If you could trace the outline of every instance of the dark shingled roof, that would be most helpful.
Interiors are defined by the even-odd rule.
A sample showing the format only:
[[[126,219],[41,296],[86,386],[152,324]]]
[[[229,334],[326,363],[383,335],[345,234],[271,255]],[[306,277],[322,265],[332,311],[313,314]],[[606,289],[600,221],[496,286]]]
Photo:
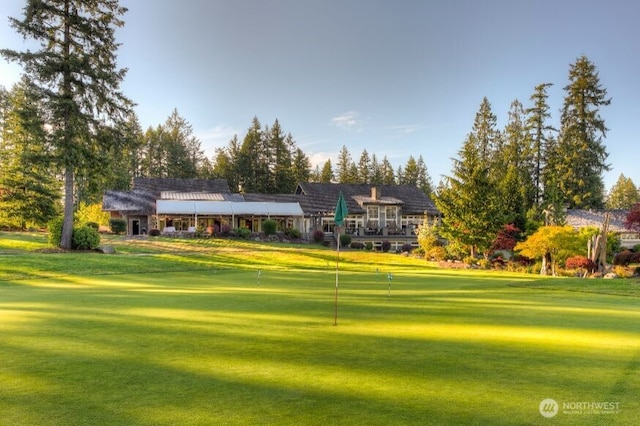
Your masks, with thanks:
[[[358,201],[362,202],[371,197],[372,188],[377,188],[381,204],[401,204],[404,215],[412,214],[417,215],[422,215],[426,212],[430,215],[440,215],[432,199],[417,187],[412,185],[384,185],[360,184],[313,183],[299,183],[295,193],[303,197],[298,199],[305,214],[334,212],[340,191],[344,195],[348,210],[350,214],[364,214],[365,210]]]
[[[155,213],[156,200],[160,198],[162,191],[185,192],[199,192],[220,193],[230,196],[230,190],[226,179],[214,179],[210,180],[198,179],[154,178],[134,178],[133,187],[132,191],[118,191],[108,190],[104,192],[102,207],[104,211],[116,211],[125,212],[130,215],[150,215]]]
[[[220,193],[230,193],[228,182],[224,179],[191,179],[169,178],[134,178],[133,189],[147,191],[154,194],[159,198],[162,191],[185,192],[197,192]]]
[[[631,232],[624,225],[629,210],[602,210],[594,209],[590,210],[574,209],[567,209],[566,219],[567,225],[569,225],[576,229],[580,229],[586,227],[595,227],[600,228],[604,222],[607,212],[610,216],[610,221],[609,230],[615,232]]]
[[[231,194],[226,180],[222,179],[209,180],[154,178],[134,178],[134,188],[130,191],[106,191],[103,198],[103,211],[120,211],[132,215],[149,215],[155,213],[156,200],[160,199],[162,191],[170,191],[184,193],[197,192],[222,194],[225,200],[256,202],[298,202],[306,215],[333,214],[340,192],[342,191],[350,214],[366,214],[366,204],[372,202],[372,188],[376,188],[379,197],[376,203],[390,205],[402,205],[403,215],[440,215],[432,199],[415,186],[407,185],[338,184],[334,183],[299,183],[294,194]]]

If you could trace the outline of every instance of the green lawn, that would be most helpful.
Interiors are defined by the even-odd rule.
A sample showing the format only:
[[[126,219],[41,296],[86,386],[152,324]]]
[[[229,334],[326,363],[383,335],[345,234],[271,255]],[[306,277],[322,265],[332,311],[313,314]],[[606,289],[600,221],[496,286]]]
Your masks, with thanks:
[[[318,246],[243,243],[220,240],[128,240],[111,237],[103,242],[116,246],[117,254],[39,252],[46,247],[42,235],[0,233],[0,425],[87,425],[278,424],[297,425],[542,424],[636,424],[640,413],[640,306],[637,281],[545,279],[535,276],[478,271],[441,270],[423,261],[394,254],[351,252],[340,253],[338,326],[334,326],[336,253]],[[559,413],[549,420],[540,414],[539,403],[549,397],[560,403]],[[600,409],[599,414],[577,406],[586,403],[617,403],[618,411]],[[392,275],[390,296],[388,273]]]

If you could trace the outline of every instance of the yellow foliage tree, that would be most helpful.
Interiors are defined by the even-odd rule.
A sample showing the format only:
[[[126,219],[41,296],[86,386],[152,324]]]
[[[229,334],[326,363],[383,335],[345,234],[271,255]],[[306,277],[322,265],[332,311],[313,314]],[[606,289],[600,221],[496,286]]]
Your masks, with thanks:
[[[579,236],[578,232],[569,226],[542,226],[524,241],[517,244],[513,249],[522,255],[532,259],[542,259],[541,275],[556,275],[556,270],[555,266],[558,261],[574,254],[581,252],[582,240]]]

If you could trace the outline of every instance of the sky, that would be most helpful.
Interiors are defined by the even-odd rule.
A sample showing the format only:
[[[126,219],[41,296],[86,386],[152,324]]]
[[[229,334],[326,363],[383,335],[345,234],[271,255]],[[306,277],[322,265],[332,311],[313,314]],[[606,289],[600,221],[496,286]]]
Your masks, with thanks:
[[[484,96],[488,98],[501,130],[506,124],[509,107],[516,98],[527,108],[536,84],[554,83],[549,91],[550,123],[557,128],[570,66],[583,54],[597,66],[601,85],[612,101],[600,111],[609,130],[604,141],[611,170],[602,176],[608,191],[622,173],[640,187],[637,123],[640,118],[640,3],[636,0],[538,0],[534,2],[505,0],[120,0],[127,9],[124,27],[117,30],[118,66],[129,69],[121,90],[138,105],[134,107],[143,129],[163,123],[175,108],[191,125],[206,155],[211,158],[216,147],[225,147],[235,134],[242,140],[254,117],[269,127],[277,120],[309,157],[314,167],[330,159],[335,167],[340,149],[346,146],[356,164],[364,149],[380,161],[386,156],[394,167],[404,166],[409,157],[423,157],[434,185],[451,172],[452,158],[456,159]],[[22,18],[23,0],[0,1],[0,47],[25,50],[25,42],[8,24],[8,16]],[[19,79],[20,67],[0,59],[0,84],[8,88]]]

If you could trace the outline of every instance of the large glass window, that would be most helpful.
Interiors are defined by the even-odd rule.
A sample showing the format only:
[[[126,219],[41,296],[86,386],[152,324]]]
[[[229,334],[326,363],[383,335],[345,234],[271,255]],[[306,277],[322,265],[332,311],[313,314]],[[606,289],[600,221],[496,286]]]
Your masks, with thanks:
[[[367,227],[370,228],[378,228],[379,226],[379,208],[377,205],[367,206]]]

